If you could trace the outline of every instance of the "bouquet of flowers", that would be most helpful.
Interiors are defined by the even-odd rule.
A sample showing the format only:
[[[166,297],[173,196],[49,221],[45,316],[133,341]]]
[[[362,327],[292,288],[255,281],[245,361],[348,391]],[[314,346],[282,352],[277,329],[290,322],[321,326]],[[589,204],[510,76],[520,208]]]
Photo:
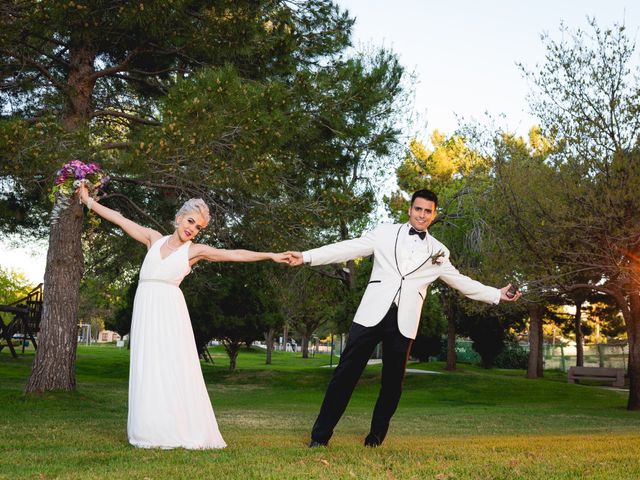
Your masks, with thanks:
[[[72,160],[61,167],[56,174],[55,184],[52,188],[49,197],[54,204],[52,212],[52,223],[56,224],[62,211],[69,207],[70,201],[76,190],[82,183],[86,183],[90,196],[95,196],[106,184],[109,180],[109,176],[104,173],[97,164],[93,163],[86,164],[79,160]]]

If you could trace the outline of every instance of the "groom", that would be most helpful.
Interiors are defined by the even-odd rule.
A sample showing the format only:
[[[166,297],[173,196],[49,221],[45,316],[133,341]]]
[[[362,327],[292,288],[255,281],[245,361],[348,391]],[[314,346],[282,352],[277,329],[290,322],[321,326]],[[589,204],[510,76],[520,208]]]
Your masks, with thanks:
[[[437,196],[429,190],[419,190],[412,195],[408,224],[382,224],[357,239],[348,240],[302,252],[288,252],[291,256],[290,265],[296,266],[307,263],[313,266],[344,262],[355,258],[374,255],[374,263],[369,283],[356,313],[339,363],[328,386],[318,417],[313,427],[309,447],[327,446],[334,429],[344,412],[357,382],[377,344],[383,342],[383,362],[381,388],[374,410],[369,434],[365,437],[364,446],[378,447],[384,440],[401,395],[403,378],[410,349],[417,332],[422,306],[428,286],[438,278],[470,298],[492,304],[502,301],[515,301],[521,296],[520,292],[509,292],[510,284],[501,289],[490,287],[461,274],[450,262],[448,249],[426,231],[436,216]]]

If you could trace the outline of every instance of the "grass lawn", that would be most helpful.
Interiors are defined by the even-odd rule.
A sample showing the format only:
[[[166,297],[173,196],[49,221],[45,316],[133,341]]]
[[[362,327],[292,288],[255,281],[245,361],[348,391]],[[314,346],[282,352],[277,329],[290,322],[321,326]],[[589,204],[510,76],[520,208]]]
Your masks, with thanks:
[[[219,347],[212,351],[215,363],[202,366],[222,434],[229,445],[225,450],[201,451],[135,449],[126,442],[128,351],[110,346],[80,347],[78,351],[77,392],[26,396],[22,393],[33,358],[33,351],[13,360],[5,348],[0,354],[0,478],[50,478],[221,479],[273,478],[364,479],[640,479],[640,412],[625,411],[627,393],[607,388],[567,384],[564,374],[548,372],[544,380],[525,380],[523,371],[489,370],[463,364],[456,373],[445,372],[441,363],[415,364],[410,368],[434,370],[443,374],[407,374],[403,397],[383,447],[368,450],[362,446],[379,386],[380,366],[368,366],[328,448],[309,449],[305,446],[331,372],[326,354],[305,360],[298,354],[275,352],[272,366],[264,366],[264,351],[242,351],[236,372],[229,372],[227,358]]]

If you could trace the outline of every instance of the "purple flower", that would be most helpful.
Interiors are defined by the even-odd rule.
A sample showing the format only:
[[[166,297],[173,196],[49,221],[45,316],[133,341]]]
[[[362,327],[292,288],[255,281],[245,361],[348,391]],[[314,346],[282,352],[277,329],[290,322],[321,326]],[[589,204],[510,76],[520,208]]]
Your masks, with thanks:
[[[103,173],[99,166],[95,163],[87,164],[77,159],[73,159],[62,166],[56,173],[55,184],[57,188],[53,188],[48,197],[54,202],[54,207],[52,211],[52,224],[57,222],[61,211],[69,206],[69,202],[71,195],[67,192],[72,192],[79,187],[82,182],[86,182],[88,188],[91,196],[95,196],[104,186],[109,181],[109,177]]]

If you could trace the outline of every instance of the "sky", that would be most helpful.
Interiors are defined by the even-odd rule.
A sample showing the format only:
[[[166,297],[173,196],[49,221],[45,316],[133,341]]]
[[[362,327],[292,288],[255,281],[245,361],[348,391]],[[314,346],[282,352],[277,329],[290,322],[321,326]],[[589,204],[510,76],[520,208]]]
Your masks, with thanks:
[[[406,69],[415,75],[415,110],[420,120],[415,124],[414,131],[405,133],[427,141],[430,133],[436,128],[447,134],[453,133],[461,120],[486,120],[485,112],[500,120],[500,125],[523,136],[536,121],[529,113],[527,99],[530,88],[516,64],[521,63],[530,71],[544,61],[545,48],[540,36],[545,33],[555,40],[560,40],[560,26],[562,22],[571,30],[588,28],[587,17],[595,18],[599,26],[604,28],[623,23],[630,37],[638,41],[640,25],[640,2],[621,0],[438,0],[336,0],[340,6],[347,9],[356,20],[354,28],[354,46],[360,50],[382,46],[395,52]],[[43,280],[46,255],[46,242],[15,248],[10,246],[6,238],[0,237],[0,267],[19,269],[35,284]]]
[[[589,29],[587,17],[595,18],[600,27],[610,27],[617,23],[626,25],[630,36],[637,40],[640,23],[640,2],[609,0],[438,0],[337,0],[338,4],[349,11],[356,20],[354,29],[356,48],[372,45],[391,49],[398,55],[402,64],[416,75],[415,108],[423,119],[417,126],[417,134],[425,139],[435,128],[451,135],[459,124],[458,119],[483,120],[486,112],[496,117],[504,114],[504,126],[519,134],[525,134],[536,121],[528,114],[527,95],[531,89],[516,64],[520,63],[530,70],[544,61],[545,49],[540,37],[546,32],[553,39],[560,39],[561,21],[570,29]]]

